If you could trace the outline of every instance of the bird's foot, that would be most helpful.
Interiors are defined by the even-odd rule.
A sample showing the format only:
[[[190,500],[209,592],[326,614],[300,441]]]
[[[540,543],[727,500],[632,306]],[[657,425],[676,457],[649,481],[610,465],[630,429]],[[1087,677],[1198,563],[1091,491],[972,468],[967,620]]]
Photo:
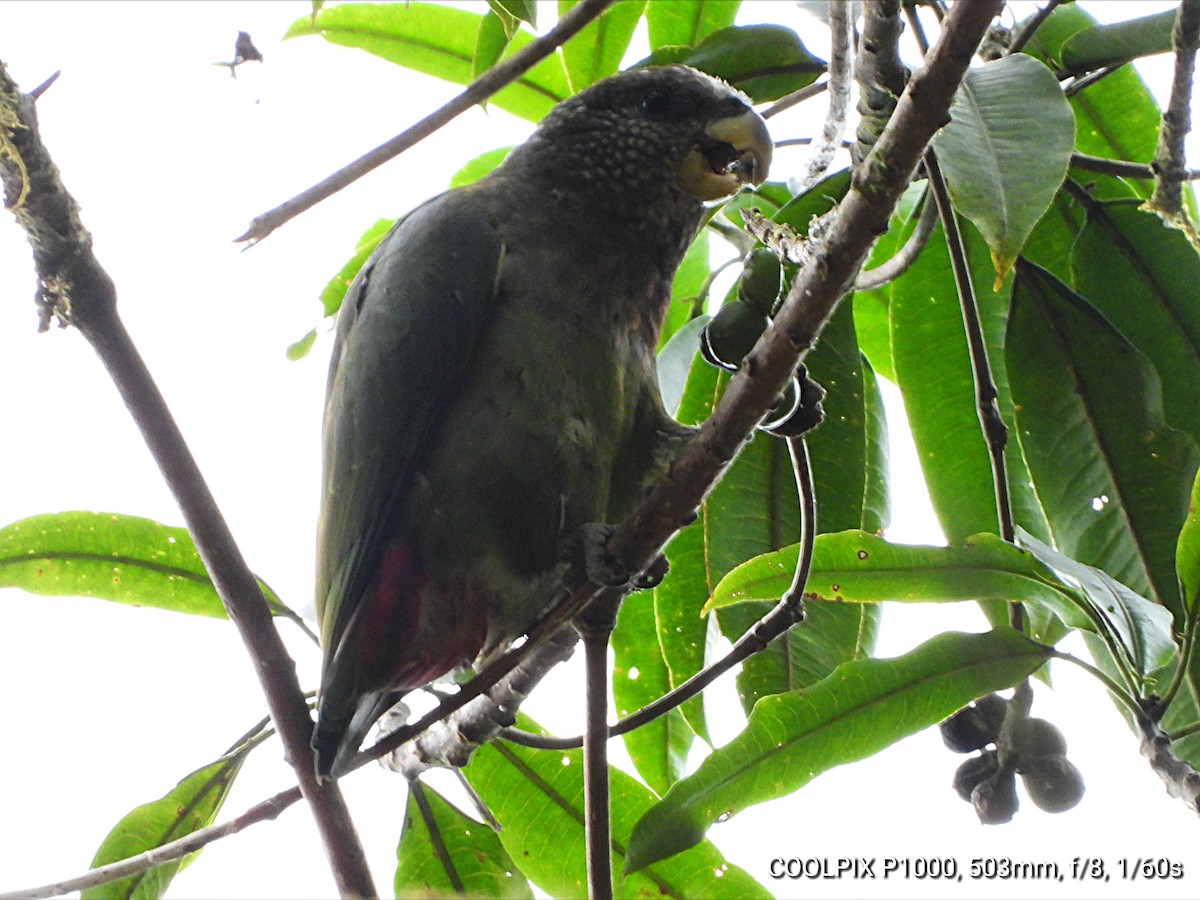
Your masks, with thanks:
[[[665,556],[659,554],[643,572],[630,573],[615,565],[607,553],[606,544],[618,526],[602,523],[586,523],[578,528],[568,539],[564,548],[564,555],[575,573],[582,573],[582,580],[605,587],[643,590],[655,587],[663,580],[669,568]]]

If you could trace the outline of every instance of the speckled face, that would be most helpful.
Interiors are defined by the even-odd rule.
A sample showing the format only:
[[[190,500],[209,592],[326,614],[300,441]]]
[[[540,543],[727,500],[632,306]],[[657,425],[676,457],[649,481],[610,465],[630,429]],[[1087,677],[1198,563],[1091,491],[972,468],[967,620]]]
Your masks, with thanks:
[[[532,154],[551,146],[572,171],[557,173],[566,180],[584,183],[602,192],[604,184],[657,195],[681,189],[702,202],[727,196],[746,183],[760,183],[767,178],[773,147],[764,121],[751,109],[749,98],[720,81],[683,65],[632,70],[606,79],[557,106],[527,145]]]

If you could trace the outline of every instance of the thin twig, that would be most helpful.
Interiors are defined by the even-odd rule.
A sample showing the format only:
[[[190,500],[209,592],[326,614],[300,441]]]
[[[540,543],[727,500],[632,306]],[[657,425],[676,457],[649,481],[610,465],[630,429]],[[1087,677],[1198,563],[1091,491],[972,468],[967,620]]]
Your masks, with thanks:
[[[922,55],[927,54],[930,46],[922,24],[919,17],[916,4],[906,4],[904,10],[905,15],[907,19],[919,49]]]
[[[1127,63],[1113,64],[1079,77],[1075,77],[1073,81],[1064,88],[1064,96],[1070,98],[1123,68]],[[1058,73],[1060,78],[1071,77],[1072,73],[1063,73]]]
[[[6,142],[20,158],[23,174],[6,156],[0,157],[0,170],[9,199],[25,193],[24,201],[11,209],[32,245],[39,287],[38,302],[44,326],[52,316],[76,326],[100,358],[129,410],[177,503],[214,585],[249,652],[272,715],[301,788],[312,809],[338,888],[344,894],[374,896],[374,885],[345,803],[336,785],[317,783],[309,741],[312,725],[293,662],[281,640],[257,580],[250,571],[172,415],[116,310],[116,287],[93,254],[91,238],[81,220],[76,202],[66,189],[40,137],[31,99],[23,98],[0,63],[0,120],[6,123]],[[15,115],[18,127],[7,125]]]
[[[82,875],[36,887],[0,893],[0,900],[40,900],[97,887],[173,862],[198,851],[213,841],[235,834],[252,824],[272,820],[303,797],[299,787],[293,787],[256,804],[245,812],[227,822],[202,829],[133,857],[92,869]]]
[[[828,81],[822,81],[808,85],[781,98],[761,113],[762,118],[768,119],[826,91],[829,85]]]
[[[821,133],[807,163],[807,169],[800,181],[801,192],[816,184],[829,169],[846,128],[853,72],[852,41],[854,26],[849,3],[833,3],[828,6],[831,41],[828,86],[829,102]]]
[[[234,242],[248,242],[251,247],[280,226],[426,138],[467,110],[484,101],[514,81],[602,14],[616,0],[581,0],[548,31],[473,81],[460,94],[437,110],[378,147],[279,206],[254,218],[245,233],[236,238]]]
[[[1182,0],[1177,13],[1172,34],[1175,62],[1171,94],[1167,108],[1163,113],[1158,145],[1153,165],[1156,176],[1154,192],[1145,206],[1172,224],[1180,226],[1194,238],[1195,234],[1183,210],[1183,184],[1187,179],[1185,139],[1191,128],[1190,108],[1197,49],[1200,45],[1200,0]]]
[[[41,83],[29,92],[27,95],[35,101],[39,99],[58,79],[62,75],[61,70],[57,70]]]
[[[1057,6],[1064,2],[1064,0],[1048,0],[1050,1],[1027,20],[1008,48],[1008,53],[1016,53],[1021,51]]]
[[[902,248],[892,257],[874,268],[861,271],[854,285],[854,291],[875,290],[895,280],[905,273],[923,251],[938,221],[937,206],[926,197],[915,228]]]
[[[608,676],[607,659],[608,647],[620,601],[618,596],[607,603],[593,603],[583,612],[578,627],[584,649],[586,696],[586,731],[584,745],[584,786],[586,855],[589,896],[592,900],[613,900],[613,884],[609,770],[607,758],[608,724]]]
[[[1009,488],[1005,452],[1009,432],[999,410],[997,389],[987,350],[977,298],[964,245],[946,183],[932,147],[925,152],[925,163],[931,193],[943,227],[953,271],[965,329],[975,390],[978,416],[989,454],[1001,538],[1011,543],[1015,540],[1015,528]],[[1009,616],[1013,629],[1024,630],[1024,612],[1020,603],[1009,602]]]

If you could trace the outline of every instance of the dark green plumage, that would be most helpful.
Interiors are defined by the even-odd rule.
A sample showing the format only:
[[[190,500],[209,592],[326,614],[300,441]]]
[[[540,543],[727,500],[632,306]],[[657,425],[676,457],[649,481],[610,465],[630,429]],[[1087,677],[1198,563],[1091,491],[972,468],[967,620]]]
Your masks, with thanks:
[[[629,514],[689,432],[665,415],[658,391],[654,352],[675,271],[700,222],[703,200],[729,194],[742,182],[763,180],[771,155],[765,127],[741,94],[689,68],[665,67],[615,75],[556,107],[499,169],[475,184],[435,197],[397,224],[348,291],[338,326],[326,404],[324,491],[318,543],[317,603],[325,654],[315,745],[321,774],[339,774],[376,718],[401,694],[516,638],[543,615],[562,572],[563,545],[583,524],[619,521]]]

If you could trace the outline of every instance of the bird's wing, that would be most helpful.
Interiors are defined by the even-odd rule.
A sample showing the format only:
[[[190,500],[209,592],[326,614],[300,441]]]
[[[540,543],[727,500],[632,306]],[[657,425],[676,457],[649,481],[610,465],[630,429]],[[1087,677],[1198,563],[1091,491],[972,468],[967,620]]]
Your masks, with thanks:
[[[340,315],[329,378],[324,427],[324,486],[318,536],[317,608],[328,663],[373,574],[412,468],[460,375],[466,367],[494,306],[503,245],[471,189],[442,194],[409,214],[395,226],[350,286]]]

